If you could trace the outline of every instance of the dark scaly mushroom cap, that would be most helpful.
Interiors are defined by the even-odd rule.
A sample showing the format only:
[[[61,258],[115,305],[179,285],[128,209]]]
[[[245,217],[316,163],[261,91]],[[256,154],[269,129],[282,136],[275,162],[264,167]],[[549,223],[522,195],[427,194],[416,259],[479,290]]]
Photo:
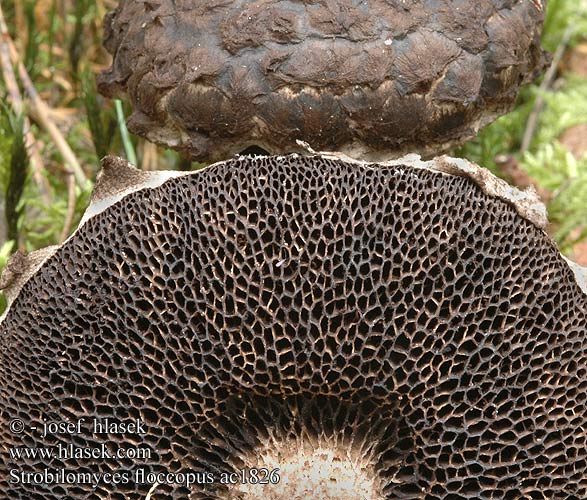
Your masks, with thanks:
[[[154,499],[331,499],[427,499],[574,500],[587,498],[587,290],[583,268],[569,266],[543,230],[546,215],[531,193],[519,192],[472,163],[444,157],[427,163],[412,157],[378,166],[330,156],[294,157],[236,158],[191,174],[139,172],[120,159],[108,159],[80,229],[63,245],[28,264],[18,257],[19,291],[0,325],[0,498],[6,500],[144,500],[150,490]],[[150,458],[11,459],[7,448],[70,445],[79,448],[141,447],[151,451]],[[127,474],[128,482],[74,480],[72,484],[22,482],[20,474],[47,471]],[[220,474],[246,468],[281,468],[278,484],[218,485]],[[145,434],[93,434],[89,428],[93,418],[125,423],[139,418],[145,425]],[[81,431],[40,437],[43,421],[76,423],[85,418]],[[177,474],[150,481],[133,479],[136,471]],[[7,423],[16,417],[24,422],[23,434],[10,433]],[[189,487],[178,473],[200,473]]]
[[[222,160],[254,144],[274,153],[299,151],[296,140],[306,141],[317,150],[340,151],[359,158],[382,160],[409,152],[434,153],[473,137],[480,128],[511,109],[520,85],[533,80],[543,67],[544,57],[539,45],[544,3],[538,0],[343,0],[251,0],[238,2],[229,0],[151,1],[124,0],[105,20],[105,46],[114,56],[112,67],[101,75],[98,89],[107,96],[127,96],[135,109],[129,121],[129,129],[153,142],[188,152],[197,160]]]

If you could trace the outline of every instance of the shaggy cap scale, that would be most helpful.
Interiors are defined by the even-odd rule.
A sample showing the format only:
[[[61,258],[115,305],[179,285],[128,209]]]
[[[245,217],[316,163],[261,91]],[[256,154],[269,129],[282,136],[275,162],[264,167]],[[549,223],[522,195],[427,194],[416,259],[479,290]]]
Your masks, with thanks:
[[[105,46],[113,55],[113,65],[99,78],[99,90],[107,96],[128,97],[134,108],[128,128],[154,142],[184,151],[199,161],[222,160],[254,144],[274,153],[299,151],[296,140],[308,141],[317,150],[340,151],[362,159],[384,159],[410,152],[435,153],[473,137],[478,129],[512,108],[520,84],[533,80],[541,71],[545,60],[539,45],[544,6],[536,0],[439,0],[303,1],[249,0],[242,2],[226,0],[177,2],[169,0],[147,1],[123,0],[105,19]]]

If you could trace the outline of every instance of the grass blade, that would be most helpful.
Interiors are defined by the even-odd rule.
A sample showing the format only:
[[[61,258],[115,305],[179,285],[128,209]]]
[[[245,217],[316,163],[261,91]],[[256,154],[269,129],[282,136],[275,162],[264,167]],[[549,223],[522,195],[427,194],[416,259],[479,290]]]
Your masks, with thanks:
[[[121,136],[128,161],[137,167],[137,160],[135,150],[133,145],[126,124],[121,100],[116,99],[115,104],[116,110]]]

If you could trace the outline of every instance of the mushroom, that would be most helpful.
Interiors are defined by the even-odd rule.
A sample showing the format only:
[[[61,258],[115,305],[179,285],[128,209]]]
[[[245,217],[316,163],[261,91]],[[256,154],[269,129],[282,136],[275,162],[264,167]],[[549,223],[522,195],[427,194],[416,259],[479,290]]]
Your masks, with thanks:
[[[411,156],[377,165],[331,155],[240,157],[193,172],[140,172],[118,158],[107,158],[81,227],[61,246],[34,257],[34,266],[21,257],[3,285],[13,286],[9,308],[0,325],[0,442],[0,498],[13,500],[192,499],[477,499],[484,498],[569,500],[587,497],[587,287],[584,268],[568,265],[545,232],[545,209],[531,192],[520,192],[470,162],[444,157],[426,162]],[[6,449],[20,447],[110,451],[108,456],[15,459]],[[135,455],[117,456],[118,448],[134,450]],[[100,433],[107,421],[116,428]]]
[[[532,81],[542,70],[545,59],[539,45],[544,6],[541,0],[373,0],[366,2],[355,0],[268,0],[187,2],[122,0],[105,21],[105,46],[113,55],[112,66],[99,77],[99,89],[104,95],[129,98],[134,110],[129,120],[129,129],[153,142],[185,152],[198,161],[223,160],[254,145],[272,153],[301,151],[296,141],[306,141],[318,150],[339,151],[364,160],[385,160],[415,151],[430,156],[473,137],[478,130],[512,108],[520,85]]]

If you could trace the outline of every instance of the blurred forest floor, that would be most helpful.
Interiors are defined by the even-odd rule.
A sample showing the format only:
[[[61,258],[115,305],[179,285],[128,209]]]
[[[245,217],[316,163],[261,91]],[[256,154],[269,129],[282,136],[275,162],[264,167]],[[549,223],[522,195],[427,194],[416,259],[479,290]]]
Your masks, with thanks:
[[[18,248],[28,251],[63,241],[75,229],[88,202],[101,157],[108,153],[124,156],[145,169],[191,169],[190,161],[127,133],[124,122],[130,111],[125,103],[103,98],[96,93],[95,75],[109,65],[110,57],[101,46],[103,16],[118,3],[114,0],[0,0],[0,63],[0,269],[12,252]],[[533,185],[548,206],[551,224],[548,230],[567,256],[587,266],[587,0],[549,0],[542,45],[555,56],[549,74],[521,92],[515,110],[483,130],[478,138],[452,153],[478,163],[521,188]]]

